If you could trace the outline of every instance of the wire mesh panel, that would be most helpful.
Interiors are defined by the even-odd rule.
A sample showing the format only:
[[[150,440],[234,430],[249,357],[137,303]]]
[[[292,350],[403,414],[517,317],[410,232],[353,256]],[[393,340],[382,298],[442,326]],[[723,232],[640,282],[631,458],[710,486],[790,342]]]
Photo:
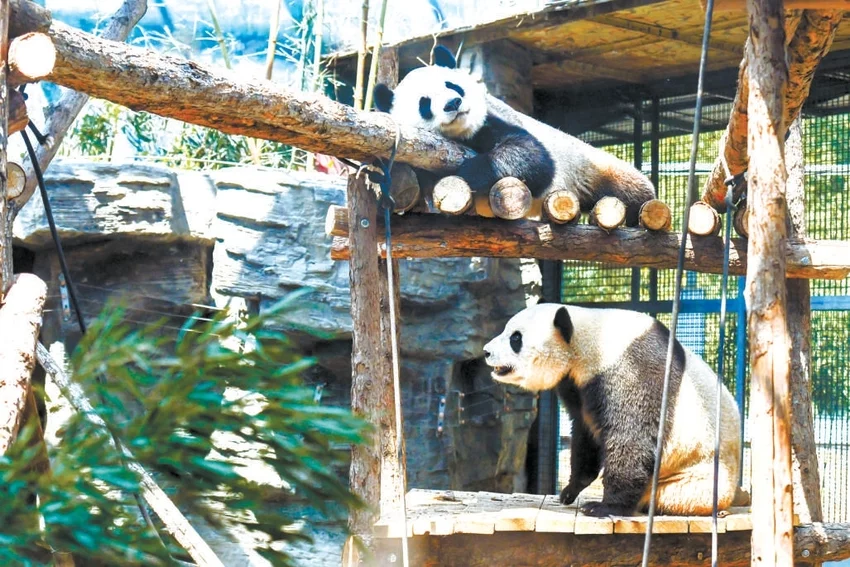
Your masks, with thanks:
[[[827,521],[850,521],[850,322],[850,311],[837,310],[821,301],[812,316],[812,383],[816,439],[820,470],[824,516]],[[850,240],[850,123],[848,86],[844,83],[833,87],[829,81],[813,89],[804,111],[804,141],[806,216],[808,238]],[[645,159],[640,168],[655,181],[659,197],[671,207],[674,231],[680,231],[687,193],[694,99],[693,95],[658,99],[658,123],[650,124],[652,101],[643,102],[642,111],[631,114],[643,117],[640,156],[659,156],[656,164]],[[660,270],[654,279],[650,269],[635,270],[602,264],[570,261],[563,264],[562,301],[586,303],[669,301],[674,298],[675,270]],[[677,338],[716,370],[719,333],[718,299],[721,294],[720,275],[687,272],[683,281],[682,302]],[[742,290],[745,278],[732,277],[729,281],[729,301],[724,354],[724,382],[740,401],[745,416],[749,374]],[[733,87],[707,95],[696,167],[696,190],[698,195],[719,151],[720,137],[729,115]],[[637,149],[630,141],[635,124],[632,118],[582,134],[582,139],[632,163]],[[565,412],[561,410],[557,476],[560,488],[569,480],[570,422]],[[812,296],[832,298],[850,297],[850,278],[838,281],[812,280]],[[749,486],[749,435],[745,426],[744,439],[743,486]],[[656,316],[669,327],[671,314],[662,312]],[[649,134],[655,130],[658,134],[654,141]]]

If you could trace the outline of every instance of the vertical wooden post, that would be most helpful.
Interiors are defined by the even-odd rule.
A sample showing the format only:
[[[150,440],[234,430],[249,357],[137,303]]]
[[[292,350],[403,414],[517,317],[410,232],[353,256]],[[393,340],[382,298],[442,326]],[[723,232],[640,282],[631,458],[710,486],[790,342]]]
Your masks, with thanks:
[[[396,430],[397,425],[394,407],[388,405],[393,423],[392,428],[386,431],[386,441],[382,440],[383,457],[381,465],[380,512],[382,516],[401,513],[401,496],[406,492],[406,465],[403,430]],[[381,304],[381,335],[383,343],[389,352],[392,336],[390,321],[391,305],[395,311],[394,315],[396,320],[395,339],[397,345],[400,339],[400,328],[397,324],[400,320],[399,263],[397,259],[392,259],[393,286],[391,290],[388,284],[388,265],[386,260],[378,259],[379,276],[378,284]],[[393,88],[398,85],[398,51],[394,48],[381,49],[377,77],[377,81]],[[388,377],[389,398],[395,403],[392,379],[392,372]],[[399,436],[402,450],[399,456],[397,451]],[[384,242],[384,235],[382,231],[378,236],[380,242]],[[377,214],[384,215],[383,209],[379,207]],[[392,370],[392,360],[389,360],[390,370]],[[394,301],[390,301],[391,293]],[[398,521],[403,521],[399,516]]]
[[[6,221],[10,214],[7,196],[7,175],[8,111],[7,60],[8,50],[8,33],[10,9],[8,0],[0,0],[0,232],[0,276],[0,305],[5,300],[5,296],[13,282],[12,245],[12,224]]]
[[[349,263],[353,343],[352,354],[352,410],[374,424],[374,436],[369,443],[353,449],[350,473],[351,490],[363,499],[367,506],[364,510],[353,511],[349,523],[353,535],[345,545],[343,563],[347,566],[357,565],[360,560],[360,551],[354,538],[359,538],[368,550],[373,526],[379,515],[392,514],[400,511],[400,498],[406,486],[405,458],[398,459],[397,449],[398,437],[404,432],[397,430],[396,423],[390,324],[390,301],[386,261],[379,260],[377,252],[379,243],[383,242],[383,231],[378,232],[377,215],[383,213],[378,206],[375,193],[364,176],[357,178],[351,175],[348,184],[349,233],[351,256]],[[381,82],[392,85],[397,82],[397,56],[394,50],[388,50],[382,54]],[[394,281],[393,288],[397,321],[399,304],[398,261],[393,260]]]
[[[752,382],[750,393],[750,429],[752,436],[752,566],[793,565],[793,513],[791,467],[790,359],[786,312],[785,266],[786,222],[784,143],[784,100],[788,74],[785,55],[784,12],[782,0],[747,0],[750,27],[748,57],[749,92],[748,103],[749,203],[750,207],[747,280],[748,326]]]
[[[792,466],[794,493],[794,509],[802,524],[822,521],[820,482],[813,421],[810,374],[811,362],[811,315],[810,282],[806,279],[786,279],[788,298],[788,328],[791,341],[791,394],[793,411],[791,436],[792,440]],[[789,128],[789,135],[785,143],[786,162],[788,169],[786,187],[791,235],[798,238],[806,238],[805,215],[805,180],[802,119],[798,116]]]

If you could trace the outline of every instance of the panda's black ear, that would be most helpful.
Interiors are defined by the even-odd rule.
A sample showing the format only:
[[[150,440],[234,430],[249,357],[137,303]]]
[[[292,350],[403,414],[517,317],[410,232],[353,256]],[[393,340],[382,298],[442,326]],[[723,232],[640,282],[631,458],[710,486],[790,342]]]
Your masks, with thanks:
[[[562,306],[555,312],[554,325],[560,332],[566,343],[570,343],[573,333],[573,325],[566,307]]]
[[[437,45],[433,51],[433,56],[434,64],[437,66],[453,69],[457,68],[457,62],[454,56],[449,49],[441,45]]]
[[[390,112],[393,104],[394,96],[394,92],[389,87],[382,83],[375,84],[375,86],[373,94],[375,107],[382,112]]]

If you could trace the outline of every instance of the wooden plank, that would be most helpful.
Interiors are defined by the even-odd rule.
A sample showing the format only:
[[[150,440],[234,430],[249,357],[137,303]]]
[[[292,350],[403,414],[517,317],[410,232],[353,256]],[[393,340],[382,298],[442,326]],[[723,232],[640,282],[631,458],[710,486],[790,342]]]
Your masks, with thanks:
[[[505,502],[505,506],[500,511],[495,526],[496,531],[534,531],[537,517],[544,500],[544,495],[520,494],[511,494],[511,499]]]
[[[712,518],[709,516],[692,516],[687,517],[689,533],[712,533]],[[726,533],[726,518],[719,517],[717,521],[718,533]]]
[[[653,534],[688,533],[688,519],[677,516],[656,516],[653,521]],[[647,516],[638,516],[628,517],[614,516],[614,533],[625,534],[645,534],[648,521]]]
[[[730,514],[725,518],[726,522],[726,528],[727,532],[736,531],[752,531],[752,516],[749,507],[734,507],[729,509]]]
[[[586,502],[599,500],[598,498],[586,495],[583,492],[576,501],[578,509],[576,515],[574,533],[578,535],[591,534],[601,535],[614,533],[614,521],[612,517],[597,517],[589,516],[581,512],[581,506]]]
[[[565,506],[559,502],[559,495],[546,495],[539,511],[535,527],[535,531],[543,533],[572,533],[574,532],[577,509],[576,505]]]

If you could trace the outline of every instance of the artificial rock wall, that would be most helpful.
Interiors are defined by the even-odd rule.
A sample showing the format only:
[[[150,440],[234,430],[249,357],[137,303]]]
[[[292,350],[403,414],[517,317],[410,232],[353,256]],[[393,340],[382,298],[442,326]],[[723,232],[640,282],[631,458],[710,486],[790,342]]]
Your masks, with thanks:
[[[319,340],[298,334],[300,348],[320,360],[305,378],[321,392],[323,404],[350,404],[350,371],[351,327],[347,263],[329,260],[330,238],[324,234],[324,219],[329,204],[345,204],[345,179],[325,175],[236,168],[203,173],[172,170],[161,166],[58,161],[46,173],[46,183],[66,255],[82,301],[84,317],[93,318],[110,299],[122,297],[129,307],[127,321],[136,325],[170,315],[176,328],[198,306],[237,297],[246,300],[249,308],[259,310],[294,290],[308,285],[313,291],[291,323],[320,328],[332,337]],[[524,467],[529,428],[537,410],[532,396],[494,384],[480,358],[483,345],[501,329],[507,319],[526,305],[526,296],[537,292],[523,282],[518,261],[483,258],[400,261],[402,382],[409,487],[506,491],[526,491]],[[44,342],[61,344],[70,352],[79,338],[73,313],[63,310],[58,265],[40,199],[37,194],[18,217],[14,233],[20,257],[50,285],[43,335]]]

